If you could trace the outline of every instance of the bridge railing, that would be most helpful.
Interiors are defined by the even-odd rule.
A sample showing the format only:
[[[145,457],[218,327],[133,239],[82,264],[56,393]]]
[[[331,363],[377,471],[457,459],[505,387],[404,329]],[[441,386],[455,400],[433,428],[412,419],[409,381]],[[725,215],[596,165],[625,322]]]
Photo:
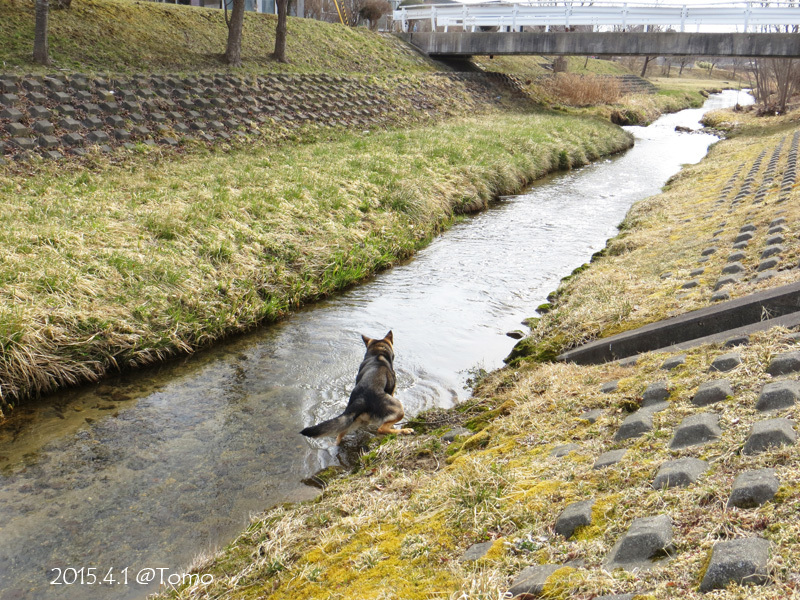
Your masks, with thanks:
[[[432,30],[460,27],[473,31],[478,27],[498,27],[514,31],[525,26],[591,26],[595,28],[619,27],[624,28],[641,25],[661,25],[685,32],[687,27],[714,26],[729,26],[745,32],[773,26],[800,25],[800,3],[776,3],[765,6],[761,3],[749,2],[731,4],[687,5],[649,5],[629,3],[594,3],[589,6],[577,1],[546,5],[514,3],[417,5],[401,7],[393,13],[395,23],[399,23],[403,31],[408,31],[415,21],[429,21]]]

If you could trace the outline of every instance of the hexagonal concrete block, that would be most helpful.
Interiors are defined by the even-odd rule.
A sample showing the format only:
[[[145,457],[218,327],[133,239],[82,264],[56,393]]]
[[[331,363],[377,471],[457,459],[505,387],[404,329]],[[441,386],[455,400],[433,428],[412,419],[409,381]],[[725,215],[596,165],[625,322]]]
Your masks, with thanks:
[[[768,247],[774,246],[782,244],[785,240],[784,235],[777,234],[767,238],[766,243]]]
[[[714,291],[717,291],[726,286],[734,284],[741,280],[741,275],[727,275],[722,277],[716,282],[714,287]]]
[[[733,484],[731,494],[728,503],[728,507],[753,508],[761,505],[771,500],[777,492],[779,487],[779,481],[775,475],[774,469],[765,468],[754,470],[746,471],[737,476]]]
[[[610,381],[605,383],[601,385],[600,391],[607,394],[616,391],[618,388],[618,380],[613,380],[615,381]]]
[[[538,595],[542,593],[548,578],[564,565],[547,564],[530,566],[525,568],[517,575],[507,593],[512,597],[524,594]]]
[[[793,444],[796,442],[796,434],[793,427],[795,423],[789,419],[781,418],[777,418],[756,422],[752,427],[741,453],[750,455],[760,453],[776,447]]]
[[[664,360],[660,367],[663,370],[671,370],[685,364],[686,356],[685,354],[675,356],[671,357]]]
[[[652,566],[651,559],[658,558],[670,553],[672,549],[672,521],[668,515],[658,515],[658,516],[638,518],[634,520],[626,534],[621,537],[612,549],[605,562],[606,567],[610,570],[621,568],[628,570],[636,568],[647,568]]]
[[[762,272],[767,271],[774,268],[779,265],[780,260],[776,257],[773,257],[762,260],[756,267],[757,272]]]
[[[603,414],[603,409],[591,409],[593,410],[588,410],[580,414],[577,418],[579,419],[588,421],[590,423],[595,423],[599,417]]]
[[[721,273],[726,274],[733,275],[741,273],[746,271],[746,267],[741,263],[736,261],[727,264],[722,268]]]
[[[770,411],[788,408],[794,405],[800,396],[800,382],[789,380],[766,383],[762,389],[759,395],[756,405],[756,409],[760,411]]]
[[[491,541],[486,541],[488,542],[476,543],[469,547],[458,560],[462,562],[475,561],[485,557],[495,542]]]
[[[718,438],[721,434],[721,430],[719,426],[719,416],[711,413],[701,413],[686,417],[677,428],[671,441],[669,447],[673,449],[678,449],[705,443]]]
[[[667,381],[658,381],[649,385],[645,390],[643,394],[642,406],[644,407],[665,401],[669,398],[670,392]]]
[[[756,584],[761,585],[768,582],[767,565],[769,558],[770,542],[762,538],[743,538],[716,543],[712,548],[710,561],[699,588],[701,592],[724,588],[731,583],[744,584]]]
[[[713,361],[709,368],[709,372],[726,372],[731,370],[740,365],[742,361],[741,354],[737,352],[733,352],[725,354],[716,357]]]
[[[556,458],[560,458],[567,455],[571,452],[576,451],[581,449],[580,445],[574,443],[570,443],[557,446],[550,452],[550,456]]]
[[[728,300],[730,299],[730,294],[727,290],[714,293],[711,297],[711,302],[718,302]]]
[[[617,441],[638,437],[652,430],[653,426],[652,417],[652,412],[645,410],[639,410],[626,417],[615,435],[614,439]]]
[[[724,341],[723,346],[727,348],[742,345],[746,345],[750,343],[750,336],[746,334],[741,335],[736,335],[729,338]]]
[[[781,244],[773,244],[765,247],[762,252],[760,258],[765,259],[777,255],[781,254],[785,249]]]
[[[779,271],[770,269],[758,273],[752,283],[757,283],[756,284],[769,279],[777,275]]]
[[[651,486],[656,490],[676,487],[687,487],[693,483],[704,473],[708,470],[709,466],[707,462],[693,457],[688,457],[665,462],[661,466]]]
[[[767,370],[768,373],[774,376],[786,374],[798,371],[800,370],[800,351],[794,351],[779,354],[773,358]]]
[[[738,262],[745,258],[746,258],[747,254],[741,251],[738,251],[733,253],[727,257],[726,262]]]
[[[626,449],[619,449],[606,452],[600,455],[595,462],[592,469],[601,469],[615,464],[621,461],[627,451]]]
[[[109,136],[104,131],[100,130],[95,130],[88,133],[86,137],[89,141],[95,143],[100,144],[109,141]]]
[[[577,528],[583,526],[591,525],[592,508],[595,502],[594,499],[570,503],[557,518],[554,529],[560,535],[567,539],[571,537]]]
[[[699,386],[697,391],[692,399],[693,404],[697,406],[704,406],[721,401],[733,396],[733,389],[729,379],[720,379],[705,382]]]

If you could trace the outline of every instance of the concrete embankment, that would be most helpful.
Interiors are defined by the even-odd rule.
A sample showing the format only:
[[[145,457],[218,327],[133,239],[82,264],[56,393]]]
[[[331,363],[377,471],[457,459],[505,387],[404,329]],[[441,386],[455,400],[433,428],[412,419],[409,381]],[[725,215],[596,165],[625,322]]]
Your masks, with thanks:
[[[590,266],[566,281],[554,296],[551,311],[534,324],[532,337],[520,345],[515,364],[490,375],[477,387],[474,399],[454,410],[427,414],[413,423],[421,433],[410,439],[387,439],[363,457],[362,470],[343,479],[332,478],[318,501],[268,510],[221,555],[196,568],[215,577],[213,586],[183,589],[173,597],[291,598],[359,598],[496,597],[505,591],[549,598],[643,597],[658,598],[774,598],[794,595],[800,552],[797,546],[800,488],[796,485],[799,352],[796,332],[779,327],[678,351],[647,352],[625,361],[583,366],[560,362],[539,363],[532,359],[693,310],[796,281],[800,252],[796,176],[799,133],[789,119],[766,127],[757,124],[716,145],[706,159],[675,177],[664,192],[633,207],[620,232]]]

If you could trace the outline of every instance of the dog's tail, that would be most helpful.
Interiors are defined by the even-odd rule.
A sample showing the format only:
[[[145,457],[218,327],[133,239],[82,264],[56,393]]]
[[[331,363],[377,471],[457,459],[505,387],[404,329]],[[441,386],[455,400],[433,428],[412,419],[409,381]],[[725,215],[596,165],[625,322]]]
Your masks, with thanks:
[[[300,433],[305,436],[314,438],[326,435],[336,435],[347,430],[353,423],[357,415],[353,413],[344,413],[336,417],[313,426],[303,429]]]

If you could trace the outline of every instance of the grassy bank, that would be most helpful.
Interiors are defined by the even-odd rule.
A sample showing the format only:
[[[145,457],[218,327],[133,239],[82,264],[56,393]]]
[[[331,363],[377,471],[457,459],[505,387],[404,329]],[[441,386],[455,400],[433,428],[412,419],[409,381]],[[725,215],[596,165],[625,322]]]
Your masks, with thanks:
[[[121,166],[106,162],[68,172],[53,164],[32,176],[10,174],[0,179],[3,212],[0,308],[3,396],[7,402],[83,380],[94,379],[111,370],[153,362],[277,318],[293,308],[361,280],[411,254],[451,221],[453,214],[481,208],[496,195],[515,192],[550,170],[574,166],[629,146],[632,138],[617,128],[603,122],[549,114],[497,113],[422,129],[372,133],[343,133],[335,140],[224,153],[199,152],[182,157],[132,157]]]
[[[723,375],[731,381],[736,395],[701,410],[690,401],[699,384],[720,375],[708,372],[713,359],[734,349],[711,344],[688,351],[683,364],[667,372],[661,366],[666,354],[642,354],[634,366],[615,363],[587,367],[531,361],[532,356],[489,376],[478,386],[473,399],[451,411],[433,412],[418,419],[416,437],[385,440],[363,457],[363,468],[355,475],[332,481],[318,501],[268,510],[220,555],[194,565],[198,572],[214,575],[213,585],[185,588],[171,598],[403,598],[487,599],[500,597],[516,574],[529,565],[553,564],[562,566],[547,579],[542,597],[588,600],[602,594],[629,593],[662,600],[674,598],[763,599],[792,596],[797,590],[800,490],[797,485],[797,443],[750,456],[739,451],[753,423],[766,418],[753,407],[762,386],[774,379],[764,371],[776,355],[798,347],[785,329],[753,334],[748,344],[735,347],[743,363]],[[722,142],[699,164],[687,168],[670,183],[666,192],[637,204],[601,257],[561,286],[553,311],[539,321],[530,340],[568,346],[596,335],[606,335],[709,303],[714,276],[725,263],[726,252],[712,254],[696,288],[681,287],[716,229],[722,228],[731,240],[742,224],[753,223],[763,233],[778,213],[785,219],[788,234],[782,259],[787,266],[796,264],[800,249],[795,236],[799,215],[796,186],[780,204],[776,185],[771,187],[762,203],[716,206],[726,182],[739,169],[739,184],[765,148],[767,158],[797,126],[785,120],[783,129]],[[715,542],[742,537],[764,537],[772,543],[769,586],[732,585],[705,595],[697,591]],[[656,514],[669,514],[675,537],[670,560],[638,572],[606,570],[603,560],[635,519]],[[733,479],[746,469],[773,468],[781,483],[775,498],[756,509],[726,507]],[[654,428],[631,440],[613,438],[624,419],[641,405],[643,389],[655,381],[666,381],[670,392],[668,407],[653,415]],[[668,446],[675,427],[687,416],[707,410],[718,416],[722,432],[708,444],[672,451]],[[653,477],[666,460],[682,457],[706,460],[710,468],[696,484],[654,490]],[[580,527],[569,542],[553,531],[554,520],[568,504],[594,498],[591,525]],[[732,297],[795,279],[795,272],[788,268],[760,285],[742,281],[729,288]],[[628,450],[621,463],[603,470],[592,468],[596,457],[612,448]],[[478,560],[462,560],[463,552],[476,542],[491,542],[487,553]],[[472,431],[449,445],[439,436],[452,425],[464,425]],[[754,242],[742,260],[752,267],[762,248]],[[779,176],[788,169],[786,140],[775,169]],[[573,450],[557,459],[553,449],[571,443]],[[797,420],[800,410],[796,404],[780,414]],[[614,391],[601,393],[601,383],[617,381]],[[764,175],[765,163],[753,173],[757,182]],[[592,420],[581,416],[587,410],[599,411]]]
[[[637,94],[624,96],[616,102],[585,107],[562,106],[562,110],[570,114],[581,116],[593,116],[603,118],[621,125],[648,125],[663,114],[676,112],[689,108],[701,107],[706,98],[698,91],[687,91],[676,89],[663,89],[655,94]]]
[[[223,11],[218,10],[141,1],[115,0],[81,0],[73,3],[69,10],[50,10],[50,47],[53,69],[119,73],[217,72],[225,69],[224,56],[227,32]],[[272,61],[276,16],[247,12],[245,16],[242,46],[243,67],[236,71],[260,73],[265,69],[275,72],[353,73],[366,74],[393,71],[411,73],[436,71],[432,62],[391,36],[308,19],[288,18],[287,55],[291,63],[287,65]],[[34,18],[33,4],[24,0],[0,0],[0,12],[3,16],[0,50],[0,63],[5,71],[42,72],[32,61]]]

